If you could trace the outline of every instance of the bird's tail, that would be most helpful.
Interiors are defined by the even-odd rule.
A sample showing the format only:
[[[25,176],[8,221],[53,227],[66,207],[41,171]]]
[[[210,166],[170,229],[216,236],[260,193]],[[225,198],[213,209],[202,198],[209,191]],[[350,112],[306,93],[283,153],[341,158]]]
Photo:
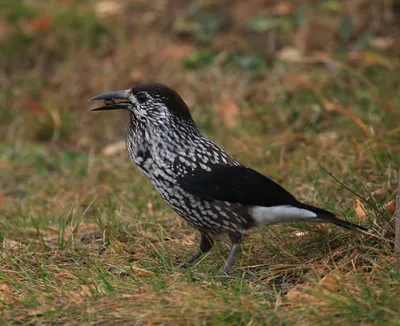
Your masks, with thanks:
[[[334,214],[326,210],[309,205],[301,203],[300,202],[301,208],[306,209],[313,212],[317,214],[317,218],[318,222],[325,223],[327,222],[332,223],[338,226],[348,230],[360,232],[365,233],[365,232],[369,233],[373,233],[373,230],[363,226],[355,224],[339,218]]]

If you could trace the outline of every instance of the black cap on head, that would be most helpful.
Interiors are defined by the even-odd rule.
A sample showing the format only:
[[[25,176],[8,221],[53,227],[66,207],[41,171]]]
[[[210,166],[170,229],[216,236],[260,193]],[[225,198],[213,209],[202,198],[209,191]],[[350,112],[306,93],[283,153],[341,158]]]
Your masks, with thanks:
[[[189,108],[177,92],[163,84],[159,83],[149,83],[145,84],[140,84],[132,89],[133,96],[141,92],[146,92],[150,94],[153,98],[157,98],[166,105],[171,112],[176,116],[184,120],[188,120],[192,118]]]

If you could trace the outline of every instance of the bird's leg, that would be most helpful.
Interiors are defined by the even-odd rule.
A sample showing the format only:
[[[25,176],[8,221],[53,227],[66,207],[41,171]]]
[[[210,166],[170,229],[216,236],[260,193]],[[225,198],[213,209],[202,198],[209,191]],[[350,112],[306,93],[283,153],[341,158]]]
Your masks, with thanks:
[[[194,262],[199,259],[202,255],[210,250],[213,246],[213,241],[211,237],[204,233],[201,233],[200,248],[201,249],[192,255],[184,262],[179,265],[180,268],[185,268],[186,264],[190,264]]]
[[[241,233],[237,232],[238,233],[230,233],[228,234],[230,239],[232,243],[232,247],[231,249],[225,265],[221,271],[221,274],[226,275],[228,275],[228,272],[233,262],[234,257],[237,249],[241,242],[243,237]]]

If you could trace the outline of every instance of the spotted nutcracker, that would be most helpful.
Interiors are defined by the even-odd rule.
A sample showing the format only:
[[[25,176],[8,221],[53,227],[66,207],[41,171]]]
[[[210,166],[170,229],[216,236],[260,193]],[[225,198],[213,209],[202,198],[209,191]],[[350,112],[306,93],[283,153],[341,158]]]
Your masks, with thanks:
[[[349,230],[369,232],[366,228],[338,218],[329,211],[299,202],[296,198],[278,184],[252,169],[241,164],[218,145],[203,135],[195,124],[188,107],[177,92],[160,83],[141,84],[131,89],[102,94],[89,100],[104,100],[105,105],[92,111],[121,109],[129,111],[129,123],[126,141],[127,150],[131,159],[151,182],[155,188],[170,207],[201,233],[200,250],[188,258],[181,266],[192,263],[212,248],[215,237],[222,233],[227,233],[232,243],[232,247],[222,272],[226,274],[232,263],[235,252],[242,239],[243,232],[253,227],[284,222],[303,222],[332,223]]]

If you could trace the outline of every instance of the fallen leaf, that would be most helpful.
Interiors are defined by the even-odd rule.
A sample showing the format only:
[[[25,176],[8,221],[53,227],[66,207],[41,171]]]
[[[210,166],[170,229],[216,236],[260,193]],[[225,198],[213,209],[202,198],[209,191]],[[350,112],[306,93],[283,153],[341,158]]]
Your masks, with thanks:
[[[5,205],[7,201],[7,198],[4,193],[0,192],[0,207]]]
[[[344,114],[359,126],[363,131],[366,135],[373,135],[373,130],[368,127],[363,121],[347,109],[338,104],[333,103],[323,98],[322,97],[321,101],[326,111],[331,112],[340,112]]]
[[[297,286],[289,290],[289,291],[286,295],[287,300],[288,300],[294,303],[307,302],[315,302],[316,300],[314,297],[302,291],[302,290],[306,289],[302,286]]]
[[[22,107],[29,110],[30,111],[36,115],[42,115],[46,113],[46,109],[42,106],[40,102],[37,101],[32,98],[28,97],[22,99]]]
[[[393,215],[396,211],[397,203],[396,205],[396,200],[392,200],[390,201],[384,205],[385,209],[389,212],[388,213]]]
[[[71,279],[70,275],[69,275],[66,273],[59,273],[55,275],[57,279],[58,278],[60,281],[64,281],[68,279]]]
[[[130,75],[132,82],[137,83],[139,83],[143,81],[144,80],[144,76],[140,69],[135,69],[133,70],[132,70]]]
[[[3,292],[11,294],[11,291],[9,287],[7,286],[9,285],[4,284],[0,284],[0,291]]]
[[[125,141],[118,141],[103,148],[102,153],[103,155],[107,156],[111,156],[125,151],[126,150],[126,146]]]
[[[95,4],[95,11],[98,16],[102,18],[110,17],[113,16],[117,16],[123,13],[123,6],[121,2],[108,0],[103,0],[105,1],[100,1]]]
[[[356,249],[352,250],[352,251],[350,255],[350,258],[354,258],[358,255],[358,251],[359,250]]]
[[[230,128],[236,127],[239,123],[239,116],[240,110],[236,103],[232,100],[230,99],[222,99],[218,105],[220,115],[225,124]]]
[[[83,297],[79,293],[73,292],[68,292],[64,294],[66,295],[65,296],[69,298],[72,302],[77,303],[82,303],[84,301]]]
[[[9,238],[4,238],[2,242],[3,246],[3,249],[10,250],[17,249],[21,247],[22,245],[23,244],[19,242]]]
[[[287,15],[292,13],[295,9],[295,7],[293,3],[289,2],[278,2],[272,9],[272,10],[274,14],[283,15]]]
[[[355,202],[355,210],[358,217],[359,217],[361,221],[367,221],[367,211],[366,209],[359,199],[356,199]]]
[[[340,277],[332,274],[326,274],[319,282],[320,286],[325,290],[329,291],[330,292],[336,292],[340,291],[341,285],[340,283],[341,279]]]
[[[294,47],[286,47],[279,51],[278,56],[280,60],[290,62],[299,62],[303,60],[304,58],[299,49]]]
[[[375,65],[380,65],[388,68],[391,69],[393,68],[392,61],[385,57],[377,53],[369,51],[366,51],[362,53],[362,63],[367,67]]]
[[[28,35],[34,35],[46,30],[48,30],[53,26],[54,22],[54,21],[53,17],[46,15],[42,15],[33,18],[23,24],[23,31]]]
[[[154,212],[152,202],[149,201],[147,204],[148,213],[151,215],[154,215]]]
[[[5,284],[0,284],[0,307],[4,306],[5,304],[8,305],[19,305],[20,303],[17,299],[16,301],[17,297],[13,294],[12,295],[11,289]]]
[[[93,294],[92,293],[93,290],[96,291],[96,288],[94,284],[88,284],[90,285],[83,284],[81,286],[80,284],[81,292],[84,296],[85,295],[89,296]]]
[[[377,49],[381,50],[385,50],[391,47],[395,44],[395,41],[393,37],[374,37],[370,42],[371,46]]]
[[[155,278],[153,274],[154,273],[152,273],[148,271],[142,270],[138,270],[137,272],[136,270],[135,276],[140,279],[141,278],[150,278],[154,279]]]
[[[113,243],[113,248],[114,248],[116,252],[127,252],[129,249],[127,245],[123,243],[118,240],[115,240]]]

